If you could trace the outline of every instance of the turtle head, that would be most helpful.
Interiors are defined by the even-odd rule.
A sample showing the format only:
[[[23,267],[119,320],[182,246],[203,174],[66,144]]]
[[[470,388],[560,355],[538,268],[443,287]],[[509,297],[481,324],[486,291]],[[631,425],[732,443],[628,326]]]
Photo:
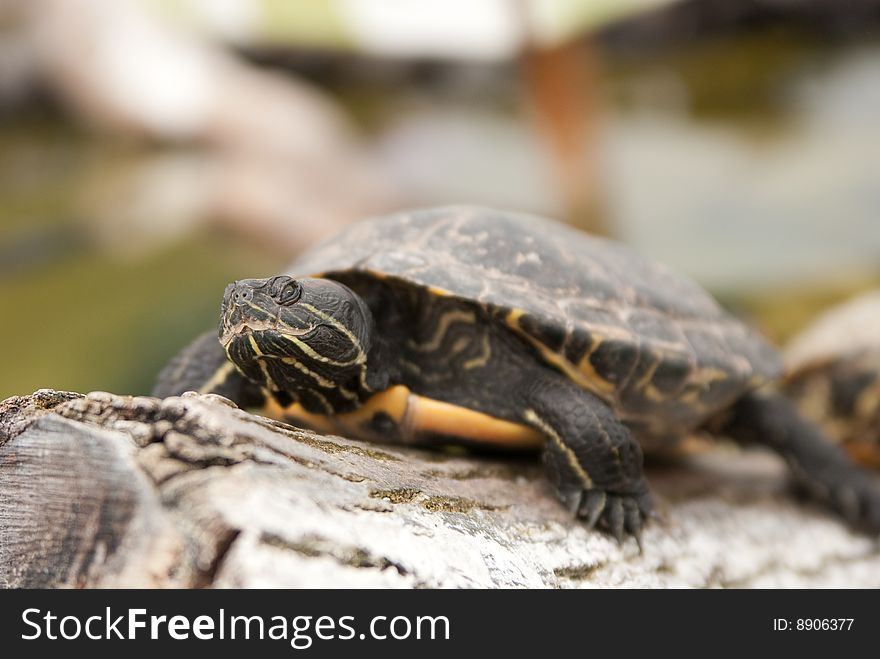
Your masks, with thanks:
[[[371,350],[373,327],[372,315],[364,301],[345,285],[329,279],[278,276],[264,279],[247,279],[234,282],[226,288],[221,309],[219,338],[229,358],[244,375],[267,390],[282,404],[299,401],[308,411],[318,413],[338,413],[356,408],[372,389],[367,383],[367,358]]]

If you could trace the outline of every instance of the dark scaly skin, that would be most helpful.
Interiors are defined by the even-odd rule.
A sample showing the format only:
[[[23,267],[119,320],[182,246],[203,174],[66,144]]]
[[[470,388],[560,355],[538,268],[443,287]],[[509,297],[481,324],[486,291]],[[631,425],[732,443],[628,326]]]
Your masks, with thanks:
[[[534,379],[524,384],[525,390],[521,395],[528,406],[525,419],[550,435],[543,452],[544,464],[562,502],[575,514],[587,521],[589,527],[599,522],[619,540],[627,533],[639,538],[644,521],[652,512],[651,495],[642,471],[642,454],[641,447],[628,428],[619,421],[602,401],[580,389],[564,378]]]
[[[726,313],[697,286],[613,243],[593,239],[551,222],[481,209],[445,208],[404,214],[357,225],[294,264],[294,272],[325,271],[322,279],[279,277],[238,282],[226,290],[220,333],[230,357],[253,384],[283,403],[297,400],[313,414],[353,410],[374,392],[399,383],[420,395],[535,427],[546,436],[545,463],[562,501],[581,517],[620,536],[639,533],[652,507],[642,468],[641,442],[672,441],[709,423],[744,441],[763,442],[789,459],[814,494],[872,531],[879,531],[880,488],[787,407],[749,392],[780,373],[779,359],[771,347]],[[188,368],[168,369],[156,391],[171,394],[200,383],[203,370],[191,356],[204,350],[206,363],[220,361],[216,348],[204,342],[192,350]],[[250,397],[254,388],[241,386],[241,376],[221,364],[236,381],[207,387]],[[256,323],[260,328],[240,335],[241,324]]]
[[[222,377],[217,379],[215,383],[203,392],[221,395],[235,402],[242,408],[258,408],[265,404],[266,396],[260,387],[245,378],[243,374],[234,368],[228,369],[231,364],[217,338],[217,330],[209,330],[201,335],[171,360],[159,374],[151,394],[163,398],[180,394],[187,391],[200,391],[210,382],[219,371],[229,371]]]
[[[797,482],[815,499],[825,502],[857,528],[876,533],[880,528],[880,498],[876,476],[855,466],[848,456],[829,440],[817,426],[805,420],[799,413],[791,401],[779,395],[769,394],[749,394],[737,401],[721,431],[745,444],[764,445],[779,453],[788,463]]]

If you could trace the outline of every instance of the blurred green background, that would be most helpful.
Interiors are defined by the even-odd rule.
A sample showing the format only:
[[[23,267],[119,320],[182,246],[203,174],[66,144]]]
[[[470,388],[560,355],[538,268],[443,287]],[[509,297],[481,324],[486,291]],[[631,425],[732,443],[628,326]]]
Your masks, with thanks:
[[[689,274],[781,344],[826,306],[880,283],[880,37],[876,3],[793,2],[787,12],[774,3],[678,2],[647,10],[638,2],[627,15],[583,20],[556,35],[530,37],[511,45],[485,10],[480,19],[501,45],[482,53],[454,31],[421,54],[417,43],[390,49],[380,40],[345,38],[333,49],[340,26],[294,15],[277,19],[301,22],[289,34],[230,16],[210,20],[184,2],[40,2],[7,2],[0,9],[0,275],[0,398],[44,387],[146,394],[163,363],[197,333],[215,325],[223,287],[234,278],[264,276],[280,271],[296,252],[360,217],[408,206],[472,202],[539,212],[610,234]],[[104,20],[126,4],[126,22]],[[459,7],[449,22],[468,21],[468,9]],[[97,25],[115,25],[106,43]]]

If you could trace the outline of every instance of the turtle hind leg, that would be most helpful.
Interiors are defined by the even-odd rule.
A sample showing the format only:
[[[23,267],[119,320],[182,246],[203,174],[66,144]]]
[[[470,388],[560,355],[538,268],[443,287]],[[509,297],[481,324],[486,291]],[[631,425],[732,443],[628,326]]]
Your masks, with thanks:
[[[651,496],[642,469],[642,451],[637,441],[603,401],[561,377],[532,380],[527,386],[523,420],[546,435],[543,456],[545,466],[561,500],[573,513],[587,522],[588,526],[597,524],[621,541],[627,533],[639,540],[643,525],[652,512]]]
[[[202,393],[215,393],[228,398],[243,408],[262,405],[265,401],[266,397],[263,391],[244,377],[228,359],[217,338],[216,331],[209,331],[201,335],[174,357],[159,374],[151,394],[161,398],[178,395],[188,391],[196,391]]]
[[[880,479],[875,475],[857,466],[842,449],[837,446],[815,426],[800,416],[791,402],[780,395],[771,393],[750,393],[736,403],[719,429],[724,434],[745,444],[761,444],[769,447],[785,458],[796,480],[812,497],[829,505],[855,527],[871,533],[880,533]]]

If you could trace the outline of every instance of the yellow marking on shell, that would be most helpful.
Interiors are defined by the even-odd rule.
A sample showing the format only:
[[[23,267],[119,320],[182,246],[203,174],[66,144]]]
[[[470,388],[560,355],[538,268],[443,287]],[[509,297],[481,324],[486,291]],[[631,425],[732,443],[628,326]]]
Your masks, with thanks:
[[[722,369],[711,367],[704,367],[694,371],[690,379],[691,382],[707,385],[716,382],[727,380],[729,376],[728,372]]]
[[[577,366],[576,372],[582,374],[582,382],[587,383],[588,388],[593,391],[599,393],[607,398],[613,396],[617,388],[614,383],[610,382],[601,376],[595,369],[590,359],[600,345],[606,341],[606,338],[596,334],[591,334],[591,344],[589,349],[580,360]]]
[[[730,375],[722,369],[711,367],[704,367],[699,369],[694,370],[685,385],[681,394],[677,396],[678,401],[687,405],[691,406],[696,410],[703,410],[707,409],[701,400],[711,384],[729,379]]]
[[[483,334],[481,344],[481,354],[464,362],[463,365],[464,370],[471,370],[475,368],[481,368],[487,364],[491,356],[491,347],[488,334]]]
[[[367,268],[365,269],[357,269],[362,273],[366,274],[373,278],[383,281],[388,279],[391,277],[385,272]],[[335,280],[334,274],[338,277],[339,271],[323,271],[318,273],[313,273],[307,276],[313,278],[326,279]]]
[[[866,419],[874,417],[880,409],[880,380],[877,380],[858,394],[854,407],[856,417]]]
[[[527,420],[539,428],[563,453],[572,469],[584,485],[584,489],[592,489],[594,486],[593,482],[589,475],[580,462],[573,450],[567,445],[563,441],[559,434],[532,409],[527,409],[524,415]]]
[[[525,312],[519,309],[509,311],[505,322],[518,334],[523,337],[537,349],[545,361],[556,367],[561,371],[571,380],[583,388],[596,394],[606,400],[613,398],[615,391],[614,385],[597,374],[590,363],[588,357],[598,346],[602,339],[598,338],[577,368],[562,355],[553,351],[522,329],[519,324],[519,319]]]
[[[655,361],[642,377],[636,383],[635,387],[637,391],[641,391],[642,395],[648,400],[654,402],[663,402],[666,398],[651,382],[656,373],[660,363],[659,361]]]
[[[643,393],[644,397],[648,400],[653,402],[660,403],[666,400],[666,396],[663,395],[653,384],[649,384],[644,388]]]
[[[224,382],[236,369],[232,362],[227,361],[213,374],[211,378],[204,383],[198,390],[199,393],[209,393]]]
[[[267,414],[280,419],[293,419],[321,432],[342,434],[347,436],[369,440],[389,440],[386,436],[376,437],[367,426],[377,413],[383,413],[392,419],[400,430],[401,440],[406,443],[415,443],[426,436],[439,435],[453,437],[501,447],[518,448],[538,448],[544,443],[544,435],[531,427],[497,418],[471,409],[414,394],[404,385],[395,385],[386,390],[373,395],[357,410],[333,416],[318,415],[305,411],[298,402],[284,409],[273,400],[267,404]]]
[[[458,310],[454,310],[445,313],[441,316],[436,326],[434,334],[428,342],[419,345],[411,341],[407,342],[410,347],[420,352],[429,352],[434,351],[441,347],[443,341],[450,326],[456,322],[461,322],[472,324],[476,321],[476,317],[473,311]]]
[[[691,390],[677,397],[677,401],[684,404],[686,406],[696,415],[708,413],[710,411],[710,407],[704,402],[703,402],[701,397],[705,390],[696,389],[698,390]]]
[[[364,362],[366,358],[362,351],[358,351],[358,353],[353,359],[343,362],[337,361],[320,354],[309,345],[295,336],[283,333],[279,335],[284,339],[290,341],[311,358],[321,362],[335,366],[344,367],[350,366]]]
[[[814,423],[822,423],[831,418],[833,414],[830,408],[831,398],[831,383],[826,377],[810,377],[809,385],[803,388],[801,393],[796,394],[799,410]]]
[[[449,297],[453,295],[450,291],[434,286],[428,286],[427,289],[428,292],[433,295],[443,297]]]
[[[654,376],[659,365],[659,361],[654,361],[645,373],[635,384],[635,390],[641,390],[646,389]]]
[[[767,383],[768,382],[768,378],[760,374],[754,374],[750,376],[748,383],[750,388],[757,388]]]

